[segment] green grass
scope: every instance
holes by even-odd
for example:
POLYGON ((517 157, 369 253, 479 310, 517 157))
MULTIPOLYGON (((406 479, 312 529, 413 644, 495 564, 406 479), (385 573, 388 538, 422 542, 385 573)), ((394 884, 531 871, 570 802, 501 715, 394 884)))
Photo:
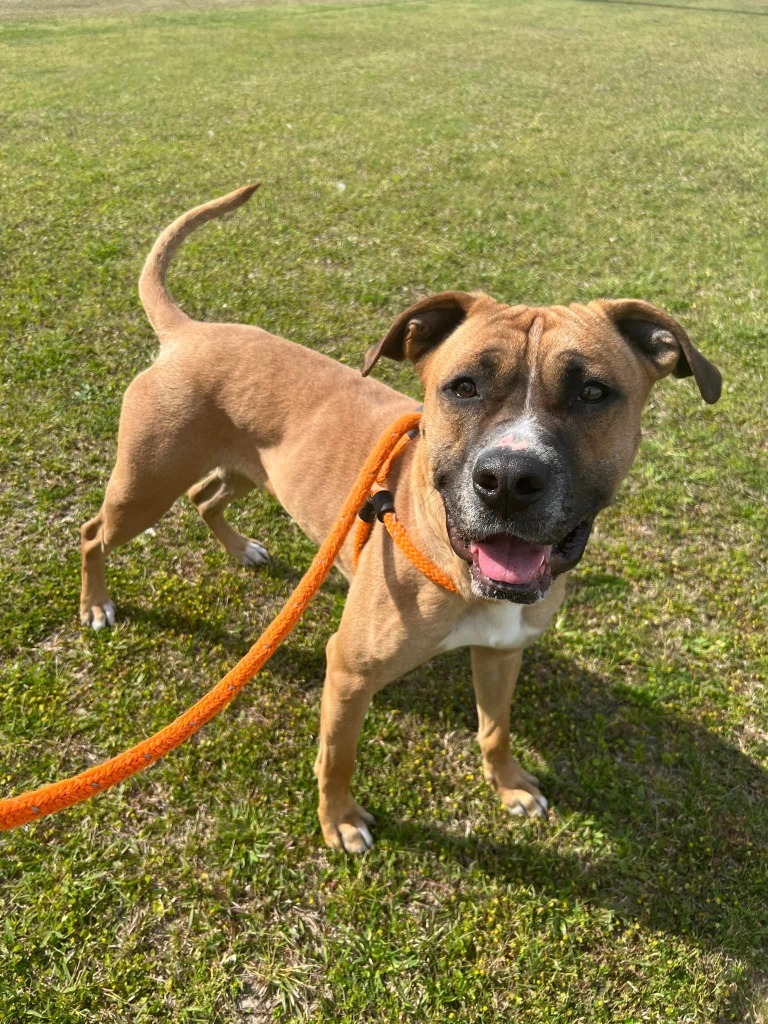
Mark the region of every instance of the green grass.
MULTIPOLYGON (((515 753, 541 776, 556 811, 547 826, 521 825, 506 817, 481 778, 466 652, 437 660, 381 694, 365 726, 357 791, 379 820, 377 847, 363 860, 349 860, 321 846, 312 773, 325 642, 342 612, 344 586, 333 579, 290 640, 232 709, 151 772, 73 811, 3 836, 0 852, 0 1019, 4 1022, 401 1022, 764 1022, 768 1019, 768 661, 766 647, 768 330, 766 326, 766 8, 749 0, 661 4, 588 0, 212 5, 88 3, 53 4, 0 0, 0 361, 0 554, 0 791, 9 794, 78 771, 149 734, 191 703, 244 652, 308 563, 313 548, 266 497, 244 501, 235 518, 276 555, 272 570, 255 575, 230 564, 186 503, 113 559, 110 578, 121 624, 107 635, 80 631, 78 526, 96 511, 113 460, 121 393, 156 350, 134 284, 157 230, 189 206, 256 178, 266 184, 252 204, 227 224, 206 227, 178 257, 171 286, 193 315, 255 322, 354 364, 412 297, 443 288, 482 288, 505 300, 546 303, 630 295, 672 310, 726 375, 723 402, 705 409, 690 382, 663 381, 646 412, 643 450, 614 508, 604 514, 558 625, 527 655, 514 710, 515 753)), ((390 363, 380 374, 415 395, 410 371, 390 363)))

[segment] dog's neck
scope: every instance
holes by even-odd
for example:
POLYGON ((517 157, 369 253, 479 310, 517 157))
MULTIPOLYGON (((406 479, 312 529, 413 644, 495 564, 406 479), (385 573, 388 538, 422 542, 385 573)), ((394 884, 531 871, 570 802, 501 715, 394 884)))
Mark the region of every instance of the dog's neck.
POLYGON ((391 486, 395 493, 395 512, 405 525, 413 541, 436 565, 450 576, 457 586, 464 600, 472 598, 469 576, 465 565, 453 550, 448 537, 443 500, 431 481, 431 476, 423 442, 419 439, 415 439, 406 449, 397 469, 397 476, 393 472, 391 486))

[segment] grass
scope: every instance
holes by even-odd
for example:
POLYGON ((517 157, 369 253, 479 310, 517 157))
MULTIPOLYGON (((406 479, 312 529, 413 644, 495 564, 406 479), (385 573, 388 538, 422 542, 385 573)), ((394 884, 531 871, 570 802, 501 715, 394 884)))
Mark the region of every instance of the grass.
MULTIPOLYGON (((175 264, 172 289, 193 315, 255 322, 353 364, 412 297, 441 288, 482 288, 506 300, 548 303, 630 294, 674 311, 726 376, 722 403, 705 409, 690 382, 663 381, 646 412, 643 450, 614 508, 605 513, 557 626, 527 655, 514 709, 515 753, 541 776, 556 813, 545 827, 507 819, 481 779, 466 652, 438 659, 380 695, 365 727, 357 792, 380 821, 376 848, 363 860, 346 860, 321 846, 312 773, 325 640, 342 612, 344 585, 332 580, 291 639, 233 708, 149 774, 70 812, 4 835, 0 849, 0 1019, 4 1022, 396 1022, 763 1022, 768 1019, 768 750, 766 386, 766 8, 748 0, 662 4, 585 0, 227 5, 44 3, 0 0, 0 321, 3 400, 0 409, 0 701, 0 790, 8 794, 75 772, 150 733, 191 703, 241 655, 307 565, 313 549, 265 496, 243 502, 236 520, 273 550, 274 568, 256 575, 229 564, 186 503, 113 559, 110 579, 121 622, 110 634, 83 633, 77 624, 78 526, 96 511, 113 460, 121 392, 156 350, 134 290, 141 263, 158 230, 187 207, 256 178, 266 186, 245 212, 194 237, 175 264)), ((409 370, 390 364, 381 375, 414 395, 418 388, 409 370)))

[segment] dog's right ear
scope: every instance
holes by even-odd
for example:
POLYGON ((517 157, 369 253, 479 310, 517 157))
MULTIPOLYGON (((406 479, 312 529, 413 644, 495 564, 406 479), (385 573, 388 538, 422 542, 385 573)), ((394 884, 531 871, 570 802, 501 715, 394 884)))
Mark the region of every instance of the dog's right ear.
POLYGON ((468 316, 471 308, 482 296, 477 293, 450 291, 440 293, 420 301, 406 310, 396 319, 383 339, 367 351, 361 375, 367 376, 381 356, 400 361, 407 359, 414 363, 447 338, 468 316))

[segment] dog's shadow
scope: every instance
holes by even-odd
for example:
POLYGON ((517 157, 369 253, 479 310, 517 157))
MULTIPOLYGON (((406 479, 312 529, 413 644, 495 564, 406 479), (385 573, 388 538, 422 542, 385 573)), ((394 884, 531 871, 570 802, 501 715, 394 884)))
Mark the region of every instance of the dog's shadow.
MULTIPOLYGON (((748 957, 758 947, 768 948, 768 882, 764 856, 768 845, 768 773, 724 737, 639 687, 598 674, 561 655, 557 633, 549 630, 526 654, 512 710, 513 735, 543 757, 542 787, 556 810, 546 835, 565 830, 565 841, 539 841, 539 834, 511 820, 506 839, 495 842, 453 834, 427 821, 381 820, 381 835, 403 849, 425 844, 502 879, 526 878, 533 884, 604 905, 621 916, 644 920, 648 926, 694 937, 696 941, 748 957)), ((467 651, 459 651, 435 660, 377 694, 376 703, 433 722, 435 732, 457 730, 473 733, 477 726, 467 651)), ((289 641, 274 654, 270 667, 289 686, 321 688, 325 667, 323 645, 306 647, 289 641)), ((155 628, 201 632, 237 656, 244 640, 193 619, 184 621, 167 609, 129 611, 155 628)), ((339 576, 335 590, 346 587, 339 576)))
MULTIPOLYGON (((233 659, 238 659, 247 651, 247 645, 257 640, 260 630, 268 625, 303 577, 304 572, 285 560, 272 558, 266 570, 272 581, 280 581, 281 596, 274 596, 266 604, 259 593, 248 599, 249 610, 258 612, 258 624, 241 620, 235 626, 231 622, 215 621, 209 613, 189 610, 191 602, 187 600, 176 604, 167 601, 154 604, 140 603, 129 597, 119 598, 119 622, 129 622, 156 633, 165 632, 178 635, 194 636, 196 640, 216 644, 233 659)), ((333 598, 345 598, 349 586, 340 573, 334 569, 323 583, 323 593, 333 598)), ((324 646, 320 645, 316 659, 311 659, 311 664, 323 680, 324 646)), ((179 595, 188 598, 194 594, 194 587, 184 582, 179 595)), ((243 591, 247 594, 247 586, 242 587, 243 591)))
MULTIPOLYGON (((698 943, 750 959, 768 948, 768 878, 765 855, 768 844, 768 772, 721 736, 627 684, 598 675, 557 654, 557 636, 548 635, 527 652, 511 715, 515 734, 544 758, 548 769, 538 774, 556 812, 544 833, 510 822, 508 838, 494 841, 451 834, 426 822, 387 822, 387 836, 403 847, 424 843, 503 881, 524 879, 539 888, 604 906, 622 918, 642 921, 646 926, 691 937, 698 943)), ((441 727, 475 729, 468 659, 453 655, 443 660, 438 701, 434 680, 417 671, 403 685, 383 691, 378 698, 393 707, 439 720, 441 727)))
MULTIPOLYGON (((504 881, 525 880, 539 889, 600 905, 621 919, 642 921, 646 927, 671 932, 749 960, 768 947, 768 878, 765 855, 768 844, 768 772, 731 742, 639 687, 594 672, 559 654, 557 633, 550 632, 526 652, 512 711, 513 732, 519 742, 539 753, 548 767, 538 774, 555 810, 545 830, 532 829, 514 819, 495 841, 456 833, 426 821, 380 820, 380 838, 405 850, 425 846, 504 881)), ((468 654, 460 651, 435 660, 377 694, 376 703, 433 722, 436 732, 477 730, 468 654)), ((274 666, 290 686, 292 676, 321 684, 325 665, 322 650, 296 650, 287 645, 275 656, 274 666)), ((369 810, 377 811, 372 793, 369 810)))

